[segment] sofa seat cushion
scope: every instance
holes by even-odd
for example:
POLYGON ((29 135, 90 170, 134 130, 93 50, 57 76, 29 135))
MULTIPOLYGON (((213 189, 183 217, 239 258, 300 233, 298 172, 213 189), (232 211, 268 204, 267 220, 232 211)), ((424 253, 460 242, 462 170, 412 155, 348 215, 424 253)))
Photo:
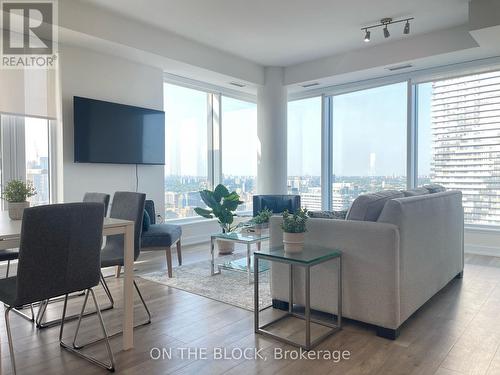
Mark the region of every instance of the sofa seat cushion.
POLYGON ((425 195, 430 193, 429 190, 424 187, 420 187, 414 189, 402 191, 405 197, 416 196, 425 195))
POLYGON ((404 194, 400 191, 392 190, 385 190, 379 192, 368 194, 364 194, 357 197, 352 204, 347 214, 346 220, 369 221, 376 221, 380 215, 385 204, 388 200, 398 198, 403 198, 404 194))
POLYGON ((151 224, 148 231, 142 233, 141 244, 141 248, 156 247, 169 247, 181 237, 182 233, 181 226, 177 225, 169 224, 151 224))

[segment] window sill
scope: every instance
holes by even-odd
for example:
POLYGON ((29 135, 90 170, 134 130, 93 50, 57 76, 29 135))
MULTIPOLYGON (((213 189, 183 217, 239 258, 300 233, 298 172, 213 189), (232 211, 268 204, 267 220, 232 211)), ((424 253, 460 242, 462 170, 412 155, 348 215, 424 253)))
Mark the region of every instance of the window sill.
POLYGON ((205 222, 215 222, 218 220, 214 219, 208 219, 201 217, 185 217, 187 218, 173 219, 169 219, 164 221, 165 224, 185 225, 189 225, 198 224, 205 222))
POLYGON ((476 225, 465 225, 465 231, 473 232, 478 233, 500 234, 500 227, 496 226, 476 225))

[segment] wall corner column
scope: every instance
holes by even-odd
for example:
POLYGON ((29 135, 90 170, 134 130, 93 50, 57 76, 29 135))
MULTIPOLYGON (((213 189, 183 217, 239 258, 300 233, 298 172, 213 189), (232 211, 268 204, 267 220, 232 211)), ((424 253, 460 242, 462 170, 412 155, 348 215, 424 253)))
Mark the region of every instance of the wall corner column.
POLYGON ((258 125, 257 129, 258 139, 257 194, 287 194, 287 91, 284 85, 284 68, 280 67, 264 67, 264 85, 260 86, 257 91, 257 119, 258 125))

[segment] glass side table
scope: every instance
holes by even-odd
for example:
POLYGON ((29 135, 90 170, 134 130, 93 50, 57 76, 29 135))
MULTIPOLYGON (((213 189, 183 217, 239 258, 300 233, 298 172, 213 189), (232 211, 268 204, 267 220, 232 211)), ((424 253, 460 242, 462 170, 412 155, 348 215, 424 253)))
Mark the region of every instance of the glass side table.
POLYGON ((284 247, 273 248, 254 252, 254 266, 257 268, 261 260, 284 263, 289 265, 289 310, 284 315, 265 324, 260 327, 259 320, 260 312, 273 307, 272 305, 259 310, 259 276, 258 272, 254 273, 254 325, 255 333, 262 334, 273 338, 288 344, 309 350, 328 337, 341 329, 342 321, 342 251, 306 244, 302 252, 294 254, 285 253, 284 247), (310 297, 310 273, 311 267, 329 261, 337 261, 338 279, 337 323, 335 324, 311 318, 310 297), (288 318, 297 318, 305 321, 305 343, 296 342, 272 332, 268 329, 274 324, 288 318), (305 274, 305 298, 304 315, 293 312, 293 288, 294 272, 296 267, 300 267, 304 268, 305 274), (311 322, 328 328, 328 331, 321 334, 311 342, 311 322))
POLYGON ((247 272, 249 284, 253 282, 251 275, 252 273, 256 274, 268 270, 270 266, 263 264, 259 267, 256 266, 253 261, 251 245, 255 243, 260 250, 260 243, 269 239, 269 234, 263 234, 260 235, 251 233, 222 233, 211 235, 211 276, 213 276, 221 273, 221 268, 230 270, 247 272), (215 240, 222 240, 237 243, 247 244, 246 261, 246 265, 242 264, 241 260, 236 260, 225 262, 218 266, 218 270, 215 272, 215 257, 214 253, 215 249, 215 240), (258 272, 254 272, 254 270, 258 270, 258 272))

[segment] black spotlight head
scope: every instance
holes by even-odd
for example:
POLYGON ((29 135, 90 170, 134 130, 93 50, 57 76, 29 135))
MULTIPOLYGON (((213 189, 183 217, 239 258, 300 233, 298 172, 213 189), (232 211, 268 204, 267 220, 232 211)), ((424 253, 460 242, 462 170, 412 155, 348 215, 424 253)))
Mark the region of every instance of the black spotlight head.
POLYGON ((386 25, 383 30, 384 36, 386 38, 390 37, 390 35, 387 25, 386 25))
POLYGON ((364 39, 364 42, 370 42, 370 38, 371 34, 369 30, 364 30, 366 31, 364 39))
POLYGON ((408 35, 410 32, 410 25, 409 20, 407 20, 404 28, 404 34, 408 35))

